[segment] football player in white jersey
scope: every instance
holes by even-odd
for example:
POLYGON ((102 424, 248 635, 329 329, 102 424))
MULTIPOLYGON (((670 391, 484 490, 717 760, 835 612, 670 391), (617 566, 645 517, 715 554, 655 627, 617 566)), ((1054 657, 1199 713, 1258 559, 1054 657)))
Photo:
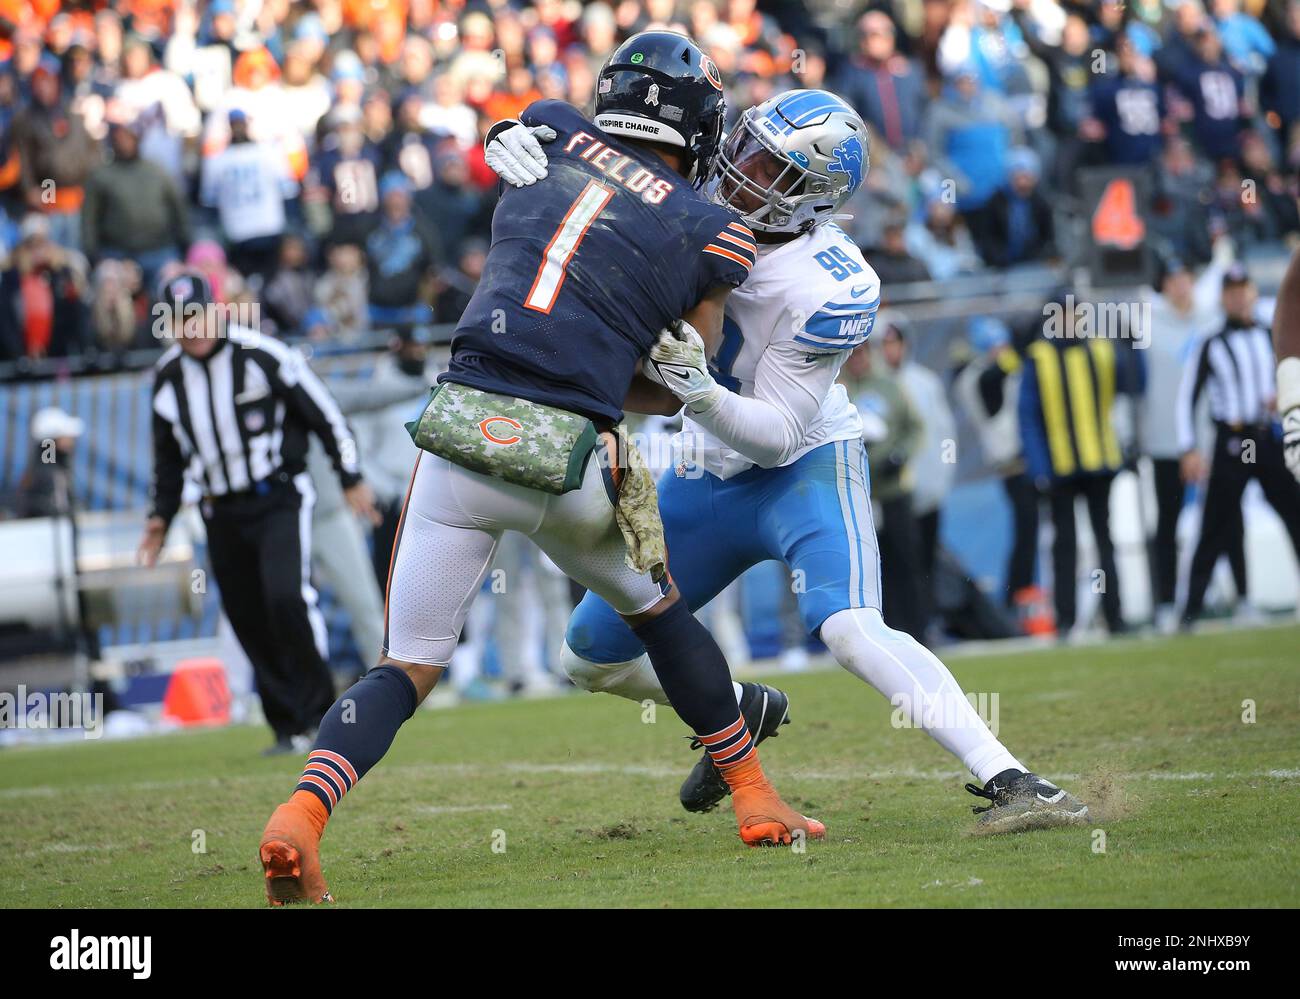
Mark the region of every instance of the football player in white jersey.
MULTIPOLYGON (((997 832, 1085 822, 1089 809, 1072 795, 1028 771, 994 736, 943 664, 909 635, 889 628, 882 619, 878 547, 871 512, 861 418, 836 380, 847 354, 868 340, 879 304, 881 283, 852 240, 835 223, 837 211, 862 182, 868 167, 866 125, 847 103, 823 90, 785 92, 743 113, 704 187, 711 199, 734 208, 759 240, 759 257, 746 282, 729 297, 721 342, 706 345, 691 327, 664 333, 645 362, 645 372, 685 406, 676 464, 657 484, 667 540, 688 606, 699 609, 746 569, 766 559, 782 560, 791 570, 803 623, 847 670, 877 689, 965 765, 980 782, 965 787, 990 803, 979 811, 982 825, 997 832)), ((666 701, 637 638, 605 602, 588 593, 571 617, 561 661, 576 686, 642 700, 666 701)), ((521 187, 546 175, 545 132, 519 126, 507 130, 488 147, 488 161, 506 181, 521 187)), ((789 715, 786 695, 762 684, 737 684, 737 697, 751 729, 761 738, 774 734, 789 715)), ((681 802, 691 812, 712 809, 728 790, 705 756, 682 784, 681 802)))

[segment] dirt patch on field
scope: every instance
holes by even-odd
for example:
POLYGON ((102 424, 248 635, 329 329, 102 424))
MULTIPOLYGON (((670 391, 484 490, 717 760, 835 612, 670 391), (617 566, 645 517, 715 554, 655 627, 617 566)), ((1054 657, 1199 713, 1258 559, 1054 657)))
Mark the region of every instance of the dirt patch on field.
POLYGON ((1090 820, 1095 823, 1113 822, 1129 817, 1140 805, 1140 801, 1131 791, 1119 774, 1110 767, 1098 765, 1083 778, 1081 797, 1089 806, 1090 820))

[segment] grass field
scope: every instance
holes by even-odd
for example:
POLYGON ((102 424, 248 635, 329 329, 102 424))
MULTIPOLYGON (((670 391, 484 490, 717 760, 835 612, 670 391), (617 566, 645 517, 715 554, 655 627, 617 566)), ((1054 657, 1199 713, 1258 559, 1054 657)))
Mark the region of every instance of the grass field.
MULTIPOLYGON (((893 729, 886 701, 840 670, 781 677, 795 721, 762 750, 767 768, 791 802, 828 823, 828 839, 805 850, 746 850, 736 837, 730 808, 692 817, 678 807, 675 788, 692 759, 675 715, 662 709, 653 725, 643 722, 639 706, 607 696, 583 695, 420 712, 402 731, 392 752, 338 808, 324 841, 325 872, 340 905, 364 906, 1300 906, 1300 628, 1293 627, 959 659, 953 668, 967 691, 997 693, 1001 739, 1035 770, 1085 792, 1098 815, 1089 827, 990 837, 975 836, 961 767, 920 732, 893 729), (1256 721, 1243 722, 1245 700, 1254 701, 1256 721)), ((0 755, 0 906, 262 906, 256 847, 264 819, 294 785, 298 761, 260 759, 266 730, 246 727, 126 741, 11 749, 0 755)))

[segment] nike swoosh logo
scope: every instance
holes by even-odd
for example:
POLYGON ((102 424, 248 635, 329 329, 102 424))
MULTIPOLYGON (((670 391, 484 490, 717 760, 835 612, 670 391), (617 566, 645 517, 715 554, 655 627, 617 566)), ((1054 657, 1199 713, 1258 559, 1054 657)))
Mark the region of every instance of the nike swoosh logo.
POLYGON ((859 298, 866 294, 870 289, 871 285, 855 286, 851 290, 851 296, 854 298, 859 298))

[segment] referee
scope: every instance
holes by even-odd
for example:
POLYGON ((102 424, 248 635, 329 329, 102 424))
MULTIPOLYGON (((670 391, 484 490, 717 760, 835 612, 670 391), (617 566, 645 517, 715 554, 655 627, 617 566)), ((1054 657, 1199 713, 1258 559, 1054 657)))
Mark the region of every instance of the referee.
POLYGON ((211 566, 225 612, 252 666, 264 712, 277 740, 267 753, 296 751, 296 737, 311 736, 335 696, 326 662, 326 633, 309 577, 311 516, 315 495, 305 465, 309 431, 321 439, 353 512, 375 521, 372 492, 358 474, 358 460, 351 432, 335 401, 297 352, 253 330, 229 322, 222 308, 214 307, 210 286, 202 275, 184 271, 164 282, 154 315, 174 342, 156 364, 152 396, 154 466, 151 510, 139 551, 141 564, 154 566, 188 480, 201 490, 211 566))
POLYGON ((1256 320, 1256 291, 1245 268, 1239 264, 1229 269, 1223 278, 1222 301, 1226 320, 1221 328, 1201 340, 1187 362, 1179 394, 1177 419, 1184 481, 1195 482, 1205 478, 1205 461, 1196 449, 1195 409, 1202 392, 1208 390, 1210 412, 1214 427, 1214 441, 1199 538, 1192 562, 1181 626, 1189 629, 1202 612, 1204 594, 1218 557, 1226 551, 1239 522, 1241 497, 1250 479, 1258 479, 1266 499, 1281 518, 1300 558, 1300 487, 1287 471, 1276 420, 1275 362, 1270 332, 1256 320))

